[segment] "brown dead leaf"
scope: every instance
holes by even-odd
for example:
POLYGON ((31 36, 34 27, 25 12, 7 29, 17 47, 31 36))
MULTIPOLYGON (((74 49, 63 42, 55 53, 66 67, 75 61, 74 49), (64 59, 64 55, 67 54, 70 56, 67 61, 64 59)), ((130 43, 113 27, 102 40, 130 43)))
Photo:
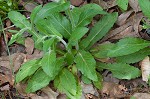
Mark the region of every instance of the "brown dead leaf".
POLYGON ((139 37, 139 35, 135 32, 133 30, 133 26, 130 26, 128 27, 124 30, 118 34, 111 38, 110 37, 111 40, 120 39, 127 37, 139 37))
POLYGON ((83 2, 83 0, 70 0, 71 4, 75 6, 80 6, 83 2))
POLYGON ((119 39, 127 37, 131 36, 129 37, 140 37, 139 32, 140 25, 139 25, 142 18, 143 18, 143 14, 142 13, 139 13, 135 14, 131 16, 126 20, 125 24, 121 25, 120 27, 116 28, 115 29, 110 31, 107 36, 106 36, 100 41, 103 42, 107 40, 110 40, 108 41, 112 40, 119 39))
POLYGON ((18 69, 19 69, 21 65, 24 61, 26 57, 26 55, 22 53, 17 53, 10 55, 10 57, 9 59, 9 56, 4 56, 0 57, 0 66, 6 67, 7 68, 11 70, 12 68, 10 65, 10 59, 12 60, 13 64, 11 64, 13 67, 15 73, 18 69))
POLYGON ((2 91, 5 91, 8 90, 6 91, 10 90, 10 85, 8 83, 7 85, 0 87, 1 92, 2 91))
POLYGON ((57 99, 57 97, 59 94, 55 92, 50 88, 48 87, 44 87, 46 88, 41 89, 48 97, 48 99, 57 99))
POLYGON ((92 4, 93 3, 99 4, 103 9, 113 8, 112 7, 116 6, 116 0, 104 0, 106 1, 102 0, 92 0, 92 4))
POLYGON ((13 76, 10 74, 1 74, 0 72, 0 84, 3 84, 8 82, 9 84, 13 86, 14 82, 13 76))
POLYGON ((107 97, 112 98, 123 97, 124 96, 125 98, 124 94, 125 90, 126 92, 127 90, 124 86, 109 82, 103 82, 103 87, 101 91, 102 97, 107 97))
POLYGON ((150 61, 148 56, 146 57, 142 60, 140 64, 142 72, 142 80, 148 82, 148 80, 150 73, 150 61))
POLYGON ((31 38, 27 37, 29 38, 26 38, 25 42, 26 52, 31 55, 33 52, 34 46, 34 42, 31 38))
POLYGON ((26 59, 26 55, 22 53, 21 53, 17 55, 16 56, 13 61, 14 71, 15 73, 25 61, 26 59))
POLYGON ((32 12, 32 10, 38 5, 33 2, 29 2, 28 4, 27 2, 24 6, 24 7, 27 11, 32 12))
POLYGON ((31 55, 26 54, 27 60, 36 59, 38 59, 42 57, 43 56, 43 52, 39 50, 35 49, 33 54, 31 55))
POLYGON ((141 11, 140 6, 139 8, 138 0, 129 0, 129 5, 132 7, 135 12, 141 11))
POLYGON ((148 93, 136 93, 132 96, 135 97, 137 99, 150 99, 150 94, 148 93))
POLYGON ((96 95, 94 96, 99 96, 99 94, 97 90, 97 89, 94 88, 92 84, 85 84, 82 82, 81 81, 82 92, 83 90, 83 95, 87 94, 96 95))
POLYGON ((124 13, 121 14, 118 18, 116 24, 120 26, 124 24, 129 16, 130 16, 133 11, 134 10, 129 10, 131 11, 128 11, 124 13))

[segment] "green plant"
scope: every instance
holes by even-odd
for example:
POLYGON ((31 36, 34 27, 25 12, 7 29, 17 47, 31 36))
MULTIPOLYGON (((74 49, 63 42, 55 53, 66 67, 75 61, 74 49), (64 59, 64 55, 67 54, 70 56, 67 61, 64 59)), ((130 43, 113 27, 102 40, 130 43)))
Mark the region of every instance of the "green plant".
POLYGON ((150 22, 149 24, 150 16, 150 10, 149 12, 150 6, 150 0, 144 0, 143 2, 140 0, 138 0, 138 2, 143 13, 148 19, 148 22, 146 22, 143 20, 144 25, 143 23, 143 29, 147 29, 147 32, 149 35, 150 31, 150 22))
POLYGON ((126 0, 117 0, 116 2, 118 6, 119 6, 121 10, 126 11, 128 7, 128 2, 130 1, 126 0))
POLYGON ((83 82, 88 83, 93 83, 100 90, 102 86, 102 77, 100 73, 103 69, 107 69, 111 71, 116 78, 123 79, 130 79, 138 77, 142 74, 139 69, 129 65, 131 63, 135 63, 143 58, 136 58, 135 53, 144 53, 143 57, 149 55, 149 51, 147 47, 150 45, 150 42, 148 41, 137 38, 126 38, 121 40, 115 44, 111 43, 105 44, 101 44, 95 47, 92 46, 98 41, 104 36, 105 36, 114 24, 117 19, 118 15, 116 12, 112 13, 108 13, 104 12, 102 8, 98 5, 94 4, 87 4, 80 8, 73 8, 71 11, 69 7, 71 3, 65 2, 57 3, 53 2, 47 4, 43 7, 40 5, 35 8, 31 14, 30 21, 24 16, 18 12, 14 11, 9 12, 8 17, 13 22, 15 26, 21 29, 19 32, 12 36, 9 45, 10 45, 22 37, 22 32, 26 31, 30 33, 35 42, 35 47, 38 49, 43 50, 44 54, 42 58, 28 61, 22 65, 20 69, 16 75, 16 83, 19 83, 21 81, 27 81, 28 83, 26 90, 26 92, 34 92, 48 85, 50 81, 54 81, 54 86, 59 90, 66 93, 69 98, 74 99, 80 99, 82 92, 80 82, 80 78, 78 72, 82 73, 82 78, 83 82), (104 16, 89 30, 87 27, 88 23, 89 25, 96 14, 101 14, 104 16), (96 61, 96 59, 103 58, 116 58, 116 62, 112 64, 107 64, 100 62, 96 61), (122 61, 123 57, 127 57, 135 59, 133 61, 126 59, 122 61), (64 46, 62 49, 59 44, 63 44, 64 46), (89 32, 89 34, 85 37, 83 36, 89 32))
POLYGON ((18 9, 18 0, 0 0, 0 11, 1 17, 3 16, 7 16, 6 15, 9 11, 18 9))

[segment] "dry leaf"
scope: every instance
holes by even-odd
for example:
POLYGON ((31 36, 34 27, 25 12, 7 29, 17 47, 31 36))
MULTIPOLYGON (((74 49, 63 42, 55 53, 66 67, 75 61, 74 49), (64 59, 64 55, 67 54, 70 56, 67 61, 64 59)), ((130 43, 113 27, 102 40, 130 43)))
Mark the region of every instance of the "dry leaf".
POLYGON ((140 66, 141 64, 142 76, 142 80, 148 82, 148 80, 150 73, 150 61, 148 56, 146 57, 141 61, 140 66))
POLYGON ((138 4, 138 0, 129 0, 129 4, 133 9, 135 12, 141 11, 141 10, 138 4))
POLYGON ((70 0, 71 4, 75 6, 80 6, 82 4, 83 0, 70 0))
POLYGON ((55 92, 50 88, 48 87, 44 87, 46 88, 41 89, 48 97, 48 99, 57 99, 57 97, 59 94, 55 92))
POLYGON ((126 92, 127 90, 124 86, 109 82, 103 82, 103 87, 101 91, 102 97, 108 97, 109 95, 109 98, 115 98, 116 99, 116 97, 125 97, 124 94, 125 90, 126 92))
POLYGON ((82 81, 81 85, 83 90, 83 93, 88 94, 88 93, 92 94, 96 93, 96 91, 93 86, 92 84, 84 84, 82 81))
POLYGON ((143 14, 141 13, 137 13, 139 14, 135 14, 131 16, 129 16, 131 17, 127 19, 125 24, 120 26, 121 27, 115 28, 115 29, 110 31, 108 34, 109 35, 107 35, 100 41, 103 42, 107 40, 111 41, 110 40, 120 39, 126 37, 130 37, 128 36, 133 37, 140 37, 139 32, 139 26, 141 25, 139 25, 142 18, 143 18, 143 14))
POLYGON ((13 86, 14 82, 13 76, 10 74, 1 74, 0 72, 0 84, 3 84, 9 82, 9 84, 13 86))
POLYGON ((31 55, 33 52, 34 46, 34 42, 31 38, 27 37, 29 38, 26 38, 25 42, 26 52, 31 55))
POLYGON ((128 11, 124 13, 121 14, 118 18, 116 24, 120 26, 124 24, 129 16, 130 16, 133 11, 134 10, 129 10, 131 11, 128 11))
POLYGON ((0 87, 0 90, 3 91, 10 90, 10 85, 8 83, 7 85, 0 87))
POLYGON ((32 12, 32 10, 38 5, 33 2, 29 2, 28 4, 27 2, 24 6, 24 7, 27 11, 32 12))
POLYGON ((132 96, 136 98, 134 99, 150 99, 150 94, 148 93, 136 93, 132 96))
POLYGON ((102 0, 92 0, 92 4, 93 3, 99 4, 103 9, 113 8, 112 7, 116 6, 116 0, 104 0, 106 1, 102 0))

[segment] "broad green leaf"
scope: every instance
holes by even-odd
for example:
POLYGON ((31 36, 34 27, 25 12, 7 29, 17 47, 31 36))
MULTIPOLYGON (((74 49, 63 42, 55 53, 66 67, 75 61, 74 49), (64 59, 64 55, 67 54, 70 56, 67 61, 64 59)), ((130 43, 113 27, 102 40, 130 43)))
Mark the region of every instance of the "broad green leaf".
POLYGON ((114 47, 108 52, 107 56, 110 57, 114 57, 126 55, 134 53, 144 48, 149 46, 150 44, 150 42, 139 38, 127 37, 129 38, 126 38, 119 40, 120 41, 116 43, 115 47, 114 47))
POLYGON ((113 76, 120 79, 128 79, 128 80, 136 78, 140 76, 141 76, 141 71, 139 69, 124 63, 117 63, 109 64, 99 63, 98 66, 98 68, 107 69, 112 72, 113 76))
POLYGON ((103 10, 99 5, 95 4, 88 4, 86 5, 82 6, 84 7, 78 8, 76 7, 71 10, 67 10, 66 13, 69 17, 71 21, 73 29, 76 27, 80 27, 81 26, 82 27, 87 25, 91 22, 93 17, 98 14, 105 14, 107 13, 103 11, 103 10))
POLYGON ((65 54, 65 60, 69 66, 70 65, 74 62, 74 55, 72 53, 68 52, 65 54))
POLYGON ((50 15, 51 14, 57 12, 59 12, 67 10, 69 8, 70 4, 69 2, 64 3, 60 3, 53 2, 49 3, 43 6, 43 7, 37 14, 34 22, 36 23, 37 22, 41 19, 43 19, 50 15))
POLYGON ((90 79, 94 81, 97 81, 98 79, 96 73, 96 69, 95 71, 96 67, 96 62, 93 57, 89 52, 83 51, 79 51, 75 58, 76 67, 81 71, 83 75, 90 79))
POLYGON ((92 83, 90 79, 83 75, 82 76, 81 78, 82 80, 85 84, 91 84, 92 83))
POLYGON ((29 61, 28 61, 22 65, 20 69, 19 70, 19 71, 16 75, 16 83, 20 82, 21 81, 25 78, 29 76, 30 76, 35 73, 35 71, 41 66, 37 63, 39 63, 39 60, 31 60, 29 61))
POLYGON ((81 45, 80 43, 81 48, 83 48, 83 49, 88 47, 89 48, 95 43, 99 40, 104 36, 106 35, 106 34, 111 28, 117 19, 118 15, 117 13, 111 13, 113 14, 108 14, 103 17, 102 18, 101 20, 97 22, 93 28, 91 30, 88 36, 89 37, 87 37, 81 41, 81 45))
POLYGON ((55 76, 54 75, 55 70, 54 72, 56 60, 56 55, 55 51, 51 50, 49 52, 45 53, 40 63, 40 65, 41 65, 44 72, 51 77, 55 76))
POLYGON ((145 49, 141 49, 141 50, 131 54, 118 57, 116 57, 116 61, 118 62, 125 63, 133 63, 138 62, 142 60, 147 56, 150 55, 150 48, 143 48, 145 49))
POLYGON ((30 17, 30 19, 33 27, 34 20, 36 17, 37 13, 41 10, 42 6, 43 5, 38 5, 40 6, 37 6, 33 9, 31 14, 30 17))
POLYGON ((149 18, 150 20, 150 0, 138 0, 140 7, 145 16, 149 18))
POLYGON ((101 90, 103 86, 102 87, 103 79, 103 78, 101 74, 97 72, 98 80, 99 81, 93 81, 94 86, 98 89, 101 90))
POLYGON ((8 15, 9 19, 13 22, 15 26, 21 28, 21 29, 29 27, 30 29, 31 27, 31 25, 25 16, 20 13, 16 11, 12 11, 8 13, 8 15))
POLYGON ((77 27, 77 29, 76 27, 74 31, 73 31, 69 40, 69 44, 72 44, 70 45, 75 46, 82 37, 88 32, 88 28, 84 27, 77 27))
POLYGON ((71 35, 71 24, 69 20, 64 16, 62 14, 54 13, 55 14, 50 14, 48 18, 48 21, 53 25, 56 30, 66 38, 68 39, 71 35))
MULTIPOLYGON (((54 81, 54 85, 57 89, 58 88, 59 91, 64 92, 66 93, 69 98, 74 99, 79 99, 81 98, 77 98, 77 97, 79 93, 78 88, 79 88, 76 80, 75 79, 74 75, 68 70, 67 69, 63 69, 59 75, 54 81)), ((82 93, 81 91, 80 93, 82 93)))
POLYGON ((78 22, 76 26, 77 27, 79 27, 82 26, 80 27, 88 25, 92 20, 92 18, 98 14, 105 14, 105 13, 101 7, 99 5, 95 4, 88 4, 86 5, 82 7, 81 6, 81 11, 78 22))
POLYGON ((126 11, 128 7, 128 0, 117 0, 117 5, 124 11, 126 11))
POLYGON ((27 93, 34 92, 42 88, 47 86, 51 80, 51 78, 41 69, 39 70, 29 79, 28 84, 26 90, 27 93))
POLYGON ((78 22, 80 14, 81 14, 81 9, 77 7, 73 8, 72 10, 68 10, 67 9, 66 14, 69 18, 71 22, 72 28, 73 30, 75 28, 78 22))
POLYGON ((44 41, 43 44, 43 51, 47 52, 49 49, 50 51, 50 49, 56 38, 57 37, 53 37, 49 39, 44 41))
POLYGON ((95 47, 94 47, 89 51, 93 53, 91 54, 95 56, 93 57, 100 58, 107 58, 108 56, 107 55, 110 50, 116 45, 112 43, 103 43, 105 44, 101 44, 95 47))
POLYGON ((54 27, 50 21, 50 18, 45 19, 41 20, 36 23, 36 26, 39 31, 47 36, 52 35, 62 37, 62 36, 58 30, 56 30, 58 29, 54 27))
POLYGON ((8 44, 9 45, 13 44, 16 40, 17 41, 18 38, 21 38, 22 34, 26 31, 30 29, 31 28, 28 27, 21 29, 19 32, 14 35, 13 34, 8 44))

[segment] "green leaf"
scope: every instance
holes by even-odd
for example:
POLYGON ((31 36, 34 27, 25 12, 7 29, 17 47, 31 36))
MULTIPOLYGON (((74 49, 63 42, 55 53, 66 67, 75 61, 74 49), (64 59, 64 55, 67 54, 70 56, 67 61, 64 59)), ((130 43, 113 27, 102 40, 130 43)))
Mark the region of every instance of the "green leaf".
POLYGON ((118 62, 125 63, 135 63, 140 61, 143 60, 146 56, 150 55, 150 48, 145 48, 141 50, 131 54, 118 57, 116 57, 116 61, 118 62))
POLYGON ((126 11, 128 7, 128 0, 117 0, 117 4, 122 10, 126 11))
POLYGON ((46 52, 49 50, 50 50, 50 49, 56 38, 57 37, 53 37, 49 39, 44 41, 43 44, 43 51, 46 52))
POLYGON ((76 26, 77 27, 79 27, 82 26, 80 27, 88 25, 92 20, 92 18, 98 14, 105 14, 105 13, 101 7, 99 5, 95 4, 88 4, 80 8, 81 10, 81 11, 78 22, 76 26))
POLYGON ((37 29, 42 33, 46 35, 46 36, 53 35, 57 36, 62 37, 62 36, 57 29, 58 28, 55 28, 49 20, 51 19, 49 18, 45 19, 43 19, 37 22, 36 25, 37 29))
POLYGON ((140 7, 145 16, 149 18, 150 20, 150 9, 149 11, 150 7, 150 0, 138 0, 140 7))
POLYGON ((97 72, 98 80, 99 81, 93 81, 94 86, 98 89, 101 90, 102 88, 103 78, 101 74, 97 72))
POLYGON ((58 88, 59 91, 64 92, 66 93, 69 98, 74 99, 81 99, 78 97, 80 97, 82 92, 80 87, 78 86, 77 81, 76 81, 74 76, 69 70, 65 69, 63 69, 61 73, 59 75, 54 81, 54 85, 57 89, 58 88))
POLYGON ((108 56, 107 55, 110 50, 111 52, 111 49, 116 45, 112 43, 103 43, 105 44, 101 44, 95 47, 94 47, 89 51, 93 53, 91 54, 95 56, 93 57, 100 58, 107 58, 108 56))
POLYGON ((34 22, 36 23, 37 22, 41 19, 43 19, 50 15, 51 14, 57 12, 59 12, 67 10, 69 8, 70 4, 69 2, 64 3, 60 3, 52 2, 51 3, 47 3, 37 14, 34 22))
POLYGON ((31 14, 30 17, 30 19, 33 27, 34 20, 36 17, 37 13, 41 10, 42 6, 43 5, 38 5, 40 6, 37 6, 33 9, 31 14))
POLYGON ((86 77, 87 76, 82 75, 81 80, 82 78, 82 81, 86 84, 91 84, 92 83, 91 80, 86 77))
POLYGON ((10 20, 14 23, 14 25, 22 29, 25 28, 29 27, 30 29, 31 27, 31 25, 25 16, 20 13, 16 11, 12 11, 8 13, 8 16, 10 20))
POLYGON ((69 18, 71 22, 72 28, 73 30, 75 28, 78 22, 80 14, 81 14, 81 12, 80 8, 76 7, 71 10, 67 10, 66 13, 66 14, 69 18))
POLYGON ((74 55, 72 53, 68 52, 65 54, 65 60, 69 66, 70 65, 74 62, 74 55))
POLYGON ((99 79, 97 77, 95 67, 96 69, 96 62, 93 57, 89 52, 83 51, 79 51, 75 58, 76 67, 81 71, 83 75, 90 79, 94 81, 97 81, 99 79))
POLYGON ((21 38, 22 34, 26 31, 30 29, 31 28, 28 27, 21 29, 19 32, 14 35, 13 34, 8 44, 9 45, 13 44, 16 40, 17 41, 18 38, 21 38))
POLYGON ((55 70, 54 72, 56 60, 56 55, 55 51, 51 50, 49 52, 45 53, 45 54, 42 59, 40 63, 40 65, 41 65, 44 72, 51 77, 55 76, 54 75, 55 70))
POLYGON ((116 63, 110 64, 98 63, 98 67, 100 68, 107 69, 112 72, 113 76, 120 79, 128 79, 128 80, 136 78, 140 76, 141 76, 141 71, 139 69, 124 63, 116 63))
POLYGON ((126 38, 119 40, 120 41, 116 43, 115 47, 114 47, 108 52, 107 56, 110 57, 114 57, 126 55, 134 53, 140 50, 141 49, 142 49, 150 45, 150 42, 139 38, 127 37, 129 38, 126 38))
POLYGON ((21 81, 25 78, 29 76, 30 76, 35 73, 35 72, 40 66, 39 64, 38 66, 39 60, 31 60, 23 64, 19 70, 19 71, 16 75, 16 83, 20 82, 21 81))
POLYGON ((75 28, 75 29, 71 35, 70 39, 69 40, 69 44, 72 44, 70 45, 75 46, 82 37, 88 32, 88 28, 84 27, 79 27, 75 28))
POLYGON ((57 31, 61 34, 66 38, 68 39, 71 35, 71 24, 69 20, 64 16, 62 14, 54 13, 55 14, 50 14, 48 18, 49 23, 51 23, 57 31))
POLYGON ((41 69, 39 70, 29 79, 28 84, 26 90, 27 93, 34 92, 42 88, 47 86, 51 80, 51 78, 41 69))
POLYGON ((118 15, 117 13, 111 13, 113 14, 108 14, 103 17, 102 18, 101 20, 97 22, 90 32, 88 36, 89 37, 87 37, 81 41, 81 45, 80 43, 81 48, 83 48, 83 49, 88 47, 89 48, 95 43, 99 40, 104 36, 106 35, 106 34, 111 28, 117 19, 118 15))

